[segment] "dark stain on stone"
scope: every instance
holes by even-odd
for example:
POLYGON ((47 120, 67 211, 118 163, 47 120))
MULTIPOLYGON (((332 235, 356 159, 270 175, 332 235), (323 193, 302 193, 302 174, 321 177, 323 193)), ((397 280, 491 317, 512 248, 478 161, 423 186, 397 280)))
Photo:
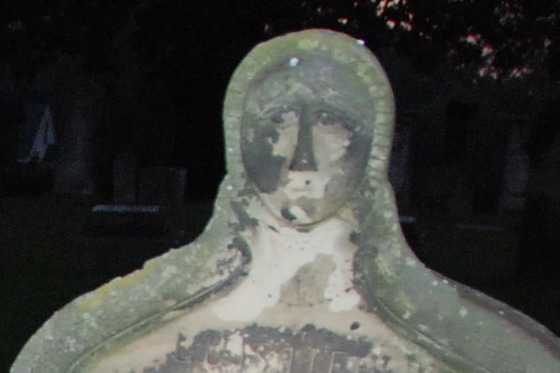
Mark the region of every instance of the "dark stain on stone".
POLYGON ((282 217, 287 220, 290 221, 292 221, 296 219, 296 216, 287 208, 283 208, 281 211, 282 217))
MULTIPOLYGON (((295 373, 307 372, 312 373, 355 372, 355 363, 362 359, 369 358, 372 344, 364 339, 352 340, 343 335, 339 335, 325 329, 318 329, 312 325, 307 325, 298 331, 271 327, 263 327, 255 324, 240 330, 225 331, 207 330, 200 333, 195 337, 192 345, 185 349, 179 344, 185 339, 180 333, 178 339, 178 349, 167 354, 165 362, 158 367, 146 367, 142 370, 147 373, 182 373, 200 370, 210 366, 214 369, 248 369, 252 366, 257 366, 263 363, 268 366, 270 357, 275 357, 275 364, 281 364, 281 371, 295 373), (240 356, 233 353, 227 345, 241 338, 243 352, 240 356), (180 348, 180 358, 178 353, 180 348)), ((383 356, 384 363, 387 358, 383 356)))

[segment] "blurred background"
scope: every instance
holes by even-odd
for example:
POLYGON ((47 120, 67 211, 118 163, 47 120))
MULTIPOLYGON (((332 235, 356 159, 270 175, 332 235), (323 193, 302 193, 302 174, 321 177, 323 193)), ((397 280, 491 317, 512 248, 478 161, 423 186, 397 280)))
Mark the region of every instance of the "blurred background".
POLYGON ((416 253, 427 266, 515 306, 560 335, 560 3, 555 0, 360 0, 330 1, 214 0, 200 1, 168 0, 4 0, 0 2, 0 271, 0 371, 6 371, 25 341, 54 312, 76 296, 140 267, 145 260, 192 240, 202 230, 210 213, 218 185, 225 172, 221 118, 222 103, 227 83, 236 66, 255 44, 287 32, 316 27, 339 30, 360 39, 377 55, 389 75, 396 96, 397 122, 389 176, 396 192, 403 230, 416 253))

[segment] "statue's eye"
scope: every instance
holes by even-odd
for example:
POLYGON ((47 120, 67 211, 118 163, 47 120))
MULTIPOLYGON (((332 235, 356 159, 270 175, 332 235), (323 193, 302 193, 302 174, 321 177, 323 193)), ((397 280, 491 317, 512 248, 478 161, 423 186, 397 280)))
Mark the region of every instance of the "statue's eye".
POLYGON ((290 127, 297 124, 297 116, 294 110, 286 106, 280 106, 282 107, 275 108, 266 112, 263 119, 277 127, 283 128, 286 127, 290 127))
POLYGON ((334 114, 327 111, 321 110, 317 112, 316 111, 317 125, 324 126, 338 126, 342 128, 349 129, 350 126, 339 116, 334 114))
POLYGON ((316 125, 325 127, 325 129, 331 128, 331 132, 335 129, 332 127, 338 127, 347 131, 351 133, 359 133, 361 130, 361 126, 355 124, 358 122, 351 119, 342 119, 348 117, 347 115, 342 116, 332 112, 325 110, 320 110, 315 112, 316 120, 316 125))
POLYGON ((284 122, 284 120, 283 116, 284 112, 279 111, 279 112, 274 113, 270 118, 271 121, 276 124, 280 124, 284 122))
POLYGON ((318 120, 321 124, 326 125, 330 125, 335 124, 341 122, 339 118, 336 116, 328 112, 324 111, 318 111, 316 114, 318 120))

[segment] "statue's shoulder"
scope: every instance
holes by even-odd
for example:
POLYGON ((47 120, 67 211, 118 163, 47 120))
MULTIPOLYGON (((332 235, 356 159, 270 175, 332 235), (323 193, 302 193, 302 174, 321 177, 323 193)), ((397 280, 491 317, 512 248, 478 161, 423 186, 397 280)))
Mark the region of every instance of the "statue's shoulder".
POLYGON ((221 246, 210 248, 204 235, 191 244, 171 251, 145 263, 144 267, 124 277, 119 277, 95 290, 78 297, 54 314, 31 338, 24 347, 11 369, 10 373, 37 372, 78 372, 83 365, 114 346, 124 342, 139 329, 148 330, 165 323, 176 310, 188 310, 214 293, 234 284, 244 274, 247 257, 234 239, 224 237, 223 243, 211 242, 221 246))

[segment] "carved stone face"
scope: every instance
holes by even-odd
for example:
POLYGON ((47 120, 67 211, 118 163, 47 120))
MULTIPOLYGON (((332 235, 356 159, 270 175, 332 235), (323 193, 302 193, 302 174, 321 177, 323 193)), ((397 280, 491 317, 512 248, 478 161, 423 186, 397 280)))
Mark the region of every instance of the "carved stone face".
POLYGON ((314 62, 305 72, 303 68, 294 67, 274 72, 253 86, 246 97, 244 112, 241 128, 241 148, 244 166, 250 180, 256 187, 261 199, 274 216, 293 225, 305 225, 317 223, 335 214, 355 190, 363 177, 371 146, 371 132, 363 116, 347 101, 352 99, 347 87, 341 86, 348 76, 332 66, 324 66, 314 62))

